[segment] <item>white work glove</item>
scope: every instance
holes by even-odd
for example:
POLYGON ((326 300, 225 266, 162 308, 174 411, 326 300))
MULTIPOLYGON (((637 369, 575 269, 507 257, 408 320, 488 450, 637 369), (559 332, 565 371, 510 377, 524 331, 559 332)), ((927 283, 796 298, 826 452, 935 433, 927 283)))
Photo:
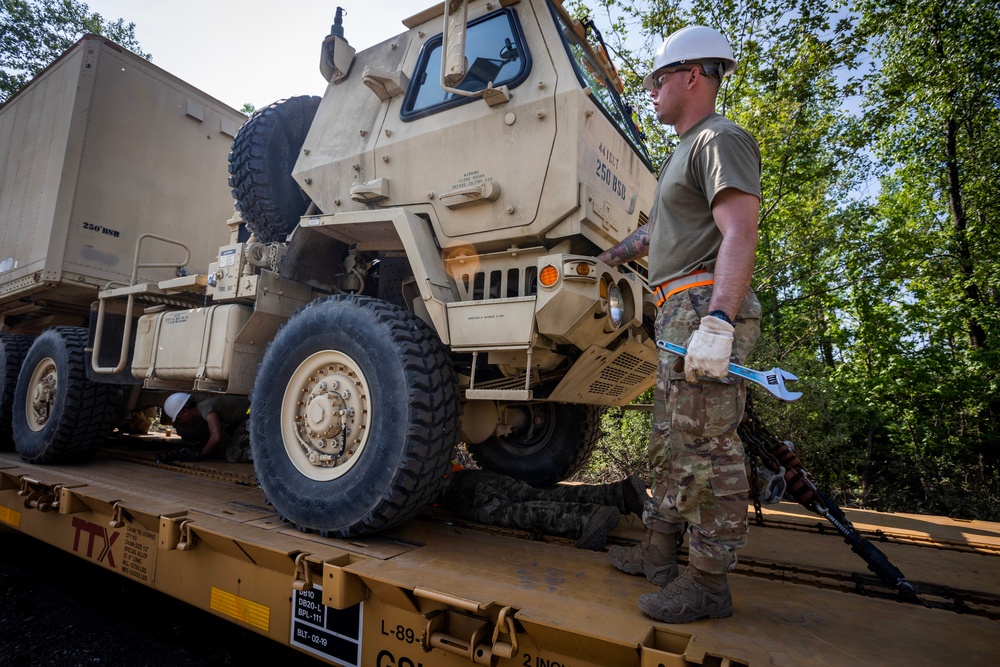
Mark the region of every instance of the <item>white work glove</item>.
POLYGON ((734 335, 734 327, 723 320, 713 316, 707 316, 701 319, 700 327, 692 334, 687 343, 687 352, 684 358, 684 373, 688 382, 695 383, 702 377, 722 379, 728 375, 728 367, 734 335))

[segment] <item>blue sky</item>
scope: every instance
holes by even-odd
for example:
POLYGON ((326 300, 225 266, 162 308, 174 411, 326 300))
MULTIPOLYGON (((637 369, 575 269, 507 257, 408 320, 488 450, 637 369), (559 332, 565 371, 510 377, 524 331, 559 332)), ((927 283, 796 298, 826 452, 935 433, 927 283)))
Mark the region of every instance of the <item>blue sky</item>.
POLYGON ((331 28, 338 4, 347 11, 344 19, 345 37, 359 51, 405 31, 402 20, 435 4, 437 0, 290 0, 281 3, 270 0, 83 0, 91 9, 110 21, 119 18, 136 24, 136 37, 145 52, 152 54, 154 64, 235 108, 240 108, 246 101, 259 108, 281 98, 305 94, 323 95, 326 83, 318 71, 320 44, 331 28))

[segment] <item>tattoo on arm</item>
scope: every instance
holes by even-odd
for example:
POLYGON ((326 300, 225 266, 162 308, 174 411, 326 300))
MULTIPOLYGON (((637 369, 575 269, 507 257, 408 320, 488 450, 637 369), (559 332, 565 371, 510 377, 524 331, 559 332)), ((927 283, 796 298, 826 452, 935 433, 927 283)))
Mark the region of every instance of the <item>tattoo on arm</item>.
POLYGON ((648 253, 649 247, 649 231, 646 225, 639 228, 620 243, 607 252, 621 263, 637 257, 643 257, 648 253))

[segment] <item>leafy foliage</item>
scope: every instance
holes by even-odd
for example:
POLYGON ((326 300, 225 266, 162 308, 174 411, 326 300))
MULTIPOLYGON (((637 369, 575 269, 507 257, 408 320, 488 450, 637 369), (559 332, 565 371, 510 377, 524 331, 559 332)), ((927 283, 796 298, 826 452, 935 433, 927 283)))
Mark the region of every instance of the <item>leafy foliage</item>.
POLYGON ((646 443, 651 425, 651 412, 640 408, 651 404, 653 391, 651 387, 634 401, 639 409, 627 409, 612 407, 606 409, 602 416, 602 442, 584 469, 577 474, 576 479, 593 483, 606 483, 635 474, 645 479, 649 479, 649 466, 646 443))
POLYGON ((91 11, 87 4, 74 0, 0 0, 0 103, 5 101, 86 33, 104 35, 149 60, 149 55, 142 52, 134 34, 135 24, 120 19, 110 21, 91 11))
MULTIPOLYGON (((1000 168, 1000 53, 1000 6, 993 0, 945 4, 931 0, 860 0, 830 4, 816 0, 668 1, 591 0, 574 4, 577 16, 593 10, 622 67, 623 77, 655 153, 666 154, 677 138, 657 124, 639 84, 663 35, 694 22, 715 27, 728 36, 741 65, 720 91, 719 109, 757 136, 764 158, 760 235, 754 284, 765 310, 762 336, 749 363, 765 368, 777 364, 798 374, 805 397, 790 406, 760 399, 755 405, 772 431, 794 441, 814 479, 848 505, 1000 520, 1000 406, 997 341, 1000 312, 1000 215, 995 176, 1000 168)), ((641 446, 630 413, 604 417, 611 469, 641 446)))

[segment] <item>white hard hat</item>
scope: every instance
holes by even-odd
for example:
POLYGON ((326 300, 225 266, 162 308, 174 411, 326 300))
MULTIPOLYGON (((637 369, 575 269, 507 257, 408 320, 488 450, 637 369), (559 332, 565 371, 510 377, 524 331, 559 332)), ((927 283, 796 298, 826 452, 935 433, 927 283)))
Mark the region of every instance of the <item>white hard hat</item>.
POLYGON ((721 64, 721 76, 728 76, 735 72, 737 65, 733 52, 728 41, 718 30, 705 26, 688 26, 673 33, 666 38, 657 51, 654 60, 652 71, 643 78, 643 85, 648 91, 653 89, 653 74, 661 69, 678 66, 693 61, 721 64))
POLYGON ((177 416, 187 403, 191 396, 189 393, 173 393, 165 400, 163 408, 165 413, 173 420, 175 420, 177 416))

